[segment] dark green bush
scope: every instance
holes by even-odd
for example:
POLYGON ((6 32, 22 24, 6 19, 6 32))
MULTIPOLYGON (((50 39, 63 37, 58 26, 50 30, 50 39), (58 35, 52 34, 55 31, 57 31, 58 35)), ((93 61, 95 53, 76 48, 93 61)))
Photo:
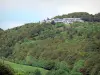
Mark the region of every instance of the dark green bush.
POLYGON ((36 69, 34 73, 34 75, 42 75, 40 71, 41 70, 36 69))
POLYGON ((46 63, 44 67, 44 69, 51 70, 55 68, 55 62, 51 61, 50 61, 46 63))
POLYGON ((2 64, 1 62, 0 65, 0 75, 14 75, 14 71, 10 66, 2 64))

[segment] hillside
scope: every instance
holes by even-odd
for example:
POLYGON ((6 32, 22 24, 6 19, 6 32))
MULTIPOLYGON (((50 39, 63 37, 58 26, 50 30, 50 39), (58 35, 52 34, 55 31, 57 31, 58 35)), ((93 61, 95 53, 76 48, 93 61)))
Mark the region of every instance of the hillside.
MULTIPOLYGON (((35 67, 42 68, 46 70, 48 70, 48 72, 46 75, 69 75, 100 75, 100 58, 99 60, 100 54, 100 22, 86 22, 82 23, 76 22, 72 24, 55 23, 57 24, 45 23, 41 24, 37 23, 29 23, 22 26, 6 30, 1 33, 3 34, 0 34, 0 57, 4 57, 2 58, 6 60, 16 63, 17 63, 15 67, 18 68, 19 65, 17 64, 27 65, 24 67, 26 71, 26 69, 30 68, 30 69, 35 67), (32 66, 30 67, 25 67, 27 66, 32 66)), ((15 66, 14 65, 12 62, 11 66, 15 66)))

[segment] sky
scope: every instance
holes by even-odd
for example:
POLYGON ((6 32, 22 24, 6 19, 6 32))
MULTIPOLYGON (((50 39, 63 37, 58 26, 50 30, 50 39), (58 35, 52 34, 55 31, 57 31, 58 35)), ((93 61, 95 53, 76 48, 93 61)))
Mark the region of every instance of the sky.
POLYGON ((0 0, 0 28, 1 28, 5 30, 9 28, 11 28, 25 24, 25 23, 36 22, 46 19, 47 17, 51 18, 58 15, 66 14, 74 12, 87 12, 91 14, 95 14, 99 12, 100 12, 100 0, 0 0))

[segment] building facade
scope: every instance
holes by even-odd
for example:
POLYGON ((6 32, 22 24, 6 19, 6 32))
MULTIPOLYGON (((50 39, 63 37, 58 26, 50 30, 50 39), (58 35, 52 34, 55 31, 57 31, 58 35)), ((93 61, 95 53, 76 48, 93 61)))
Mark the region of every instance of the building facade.
POLYGON ((53 21, 56 23, 63 23, 67 24, 75 22, 85 22, 80 18, 65 18, 61 19, 57 18, 55 19, 50 19, 44 20, 39 23, 41 23, 46 22, 44 23, 49 23, 53 21))

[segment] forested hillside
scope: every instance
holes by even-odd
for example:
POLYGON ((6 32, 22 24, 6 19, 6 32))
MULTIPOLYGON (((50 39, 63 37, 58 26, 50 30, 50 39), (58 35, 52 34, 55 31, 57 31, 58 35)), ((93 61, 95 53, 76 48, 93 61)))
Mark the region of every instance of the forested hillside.
MULTIPOLYGON (((72 24, 55 23, 57 24, 45 23, 40 24, 38 23, 29 23, 19 27, 17 27, 10 29, 3 31, 5 30, 0 29, 0 56, 2 60, 6 60, 15 63, 30 66, 35 67, 42 68, 49 71, 45 74, 48 75, 100 75, 100 22, 86 22, 82 23, 76 22, 72 24)), ((41 75, 41 73, 37 74, 34 75, 41 75)), ((31 74, 29 73, 29 75, 33 75, 31 74)))

